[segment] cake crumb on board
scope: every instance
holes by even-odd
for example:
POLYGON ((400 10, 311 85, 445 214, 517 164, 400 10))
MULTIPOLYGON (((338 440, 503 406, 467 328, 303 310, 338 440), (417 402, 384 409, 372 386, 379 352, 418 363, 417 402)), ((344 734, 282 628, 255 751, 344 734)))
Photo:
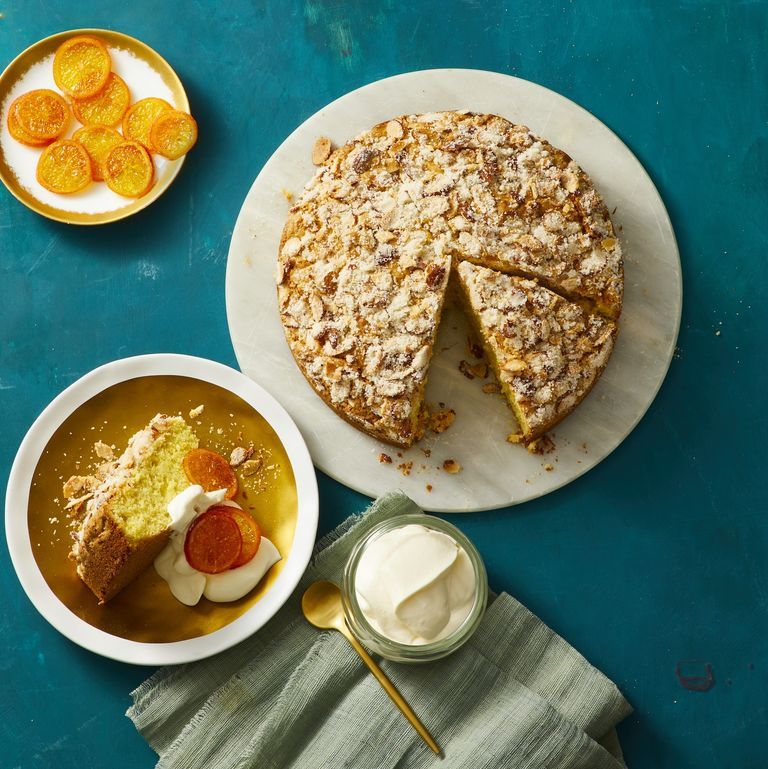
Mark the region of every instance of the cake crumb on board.
POLYGON ((314 165, 319 166, 323 164, 330 156, 332 149, 332 145, 331 140, 327 137, 318 137, 315 141, 312 148, 311 158, 314 165))
POLYGON ((436 411, 430 412, 427 425, 430 430, 438 434, 445 432, 453 423, 455 419, 456 413, 453 409, 443 407, 436 411))
POLYGON ((443 463, 442 469, 446 472, 450 474, 458 474, 462 469, 462 465, 454 459, 446 459, 443 463))
POLYGON ((546 434, 527 444, 527 449, 531 454, 540 455, 549 454, 556 450, 556 445, 552 436, 546 434))
POLYGON ((467 348, 470 355, 476 359, 480 359, 484 358, 484 352, 482 347, 478 340, 471 336, 467 336, 467 348))

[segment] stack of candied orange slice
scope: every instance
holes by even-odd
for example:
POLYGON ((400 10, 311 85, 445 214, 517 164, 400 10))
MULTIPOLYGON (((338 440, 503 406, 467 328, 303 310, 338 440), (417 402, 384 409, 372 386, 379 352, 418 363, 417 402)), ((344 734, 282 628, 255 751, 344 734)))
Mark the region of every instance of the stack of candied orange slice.
MULTIPOLYGON (((190 565, 199 571, 210 574, 217 573, 242 566, 252 560, 258 551, 261 540, 261 530, 253 517, 238 507, 225 504, 214 505, 194 520, 187 533, 184 545, 185 554, 190 565)), ((201 486, 205 491, 210 492, 220 489, 226 489, 225 500, 232 500, 238 492, 238 480, 230 464, 222 455, 206 448, 195 448, 188 452, 183 459, 183 469, 190 482, 201 486)))
POLYGON ((38 89, 23 94, 11 103, 7 117, 8 132, 18 141, 28 146, 44 148, 38 161, 37 180, 45 188, 55 193, 70 194, 84 190, 92 181, 104 181, 111 190, 123 196, 137 198, 147 193, 153 184, 155 172, 152 152, 174 161, 193 148, 197 138, 197 124, 190 114, 174 109, 165 99, 145 98, 131 105, 131 92, 121 77, 112 71, 112 61, 105 42, 93 36, 76 36, 65 41, 56 51, 53 64, 54 81, 60 90, 72 100, 70 104, 61 94, 49 89, 38 89), (69 139, 65 138, 73 115, 82 125, 69 139))

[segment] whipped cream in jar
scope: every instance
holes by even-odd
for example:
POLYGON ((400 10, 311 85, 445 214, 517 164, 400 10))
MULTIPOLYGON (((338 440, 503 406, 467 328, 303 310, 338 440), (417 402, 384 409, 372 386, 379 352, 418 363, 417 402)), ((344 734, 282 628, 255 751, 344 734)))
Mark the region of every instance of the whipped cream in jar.
POLYGON ((459 529, 439 518, 422 514, 409 514, 392 518, 369 529, 354 548, 345 568, 342 591, 346 620, 353 633, 370 649, 388 659, 405 662, 429 661, 449 655, 467 641, 480 623, 486 606, 488 590, 486 572, 478 551, 459 529))

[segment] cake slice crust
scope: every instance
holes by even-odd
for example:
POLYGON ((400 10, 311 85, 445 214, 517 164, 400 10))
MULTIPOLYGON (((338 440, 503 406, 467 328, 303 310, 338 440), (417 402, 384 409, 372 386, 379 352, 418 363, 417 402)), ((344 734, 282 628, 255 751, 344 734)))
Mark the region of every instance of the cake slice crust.
POLYGON ((590 312, 531 280, 506 274, 464 261, 456 269, 457 280, 466 311, 483 345, 498 381, 519 424, 519 432, 509 438, 528 444, 540 437, 571 412, 586 396, 603 371, 612 351, 617 332, 617 325, 609 319, 590 312))

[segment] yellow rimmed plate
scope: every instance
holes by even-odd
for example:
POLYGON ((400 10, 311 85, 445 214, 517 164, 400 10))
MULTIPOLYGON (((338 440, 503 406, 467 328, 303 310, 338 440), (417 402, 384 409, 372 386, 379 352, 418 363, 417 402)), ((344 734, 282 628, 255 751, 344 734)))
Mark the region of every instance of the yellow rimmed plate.
MULTIPOLYGON (((165 192, 177 176, 184 162, 184 157, 172 162, 155 155, 155 181, 149 192, 137 199, 122 198, 118 201, 116 194, 106 190, 103 182, 94 182, 84 191, 75 195, 55 195, 44 190, 34 181, 20 179, 19 169, 28 168, 32 152, 39 155, 43 148, 22 148, 28 150, 26 161, 16 162, 20 150, 13 145, 7 130, 7 110, 21 79, 35 67, 53 55, 58 47, 66 40, 77 35, 94 35, 104 40, 111 52, 122 58, 122 54, 131 54, 125 61, 130 64, 131 72, 124 76, 132 94, 132 103, 140 98, 153 95, 168 99, 178 110, 189 111, 189 102, 181 81, 169 63, 153 49, 131 36, 105 29, 73 29, 44 38, 26 49, 9 64, 0 76, 0 107, 2 111, 2 124, 0 128, 0 179, 13 196, 33 211, 52 220, 79 225, 93 225, 110 223, 127 217, 147 207, 165 192), (162 83, 160 94, 151 92, 155 74, 162 83), (149 79, 137 78, 136 72, 146 72, 147 67, 155 72, 149 79), (108 210, 94 210, 102 199, 106 200, 108 210), (94 200, 94 193, 100 195, 99 201, 94 200), (52 198, 62 198, 61 203, 52 198)), ((50 84, 37 82, 29 87, 49 87, 58 91, 54 83, 51 67, 50 84)), ((121 63, 113 54, 113 70, 122 76, 121 63)), ((73 118, 68 135, 80 126, 73 118)))

